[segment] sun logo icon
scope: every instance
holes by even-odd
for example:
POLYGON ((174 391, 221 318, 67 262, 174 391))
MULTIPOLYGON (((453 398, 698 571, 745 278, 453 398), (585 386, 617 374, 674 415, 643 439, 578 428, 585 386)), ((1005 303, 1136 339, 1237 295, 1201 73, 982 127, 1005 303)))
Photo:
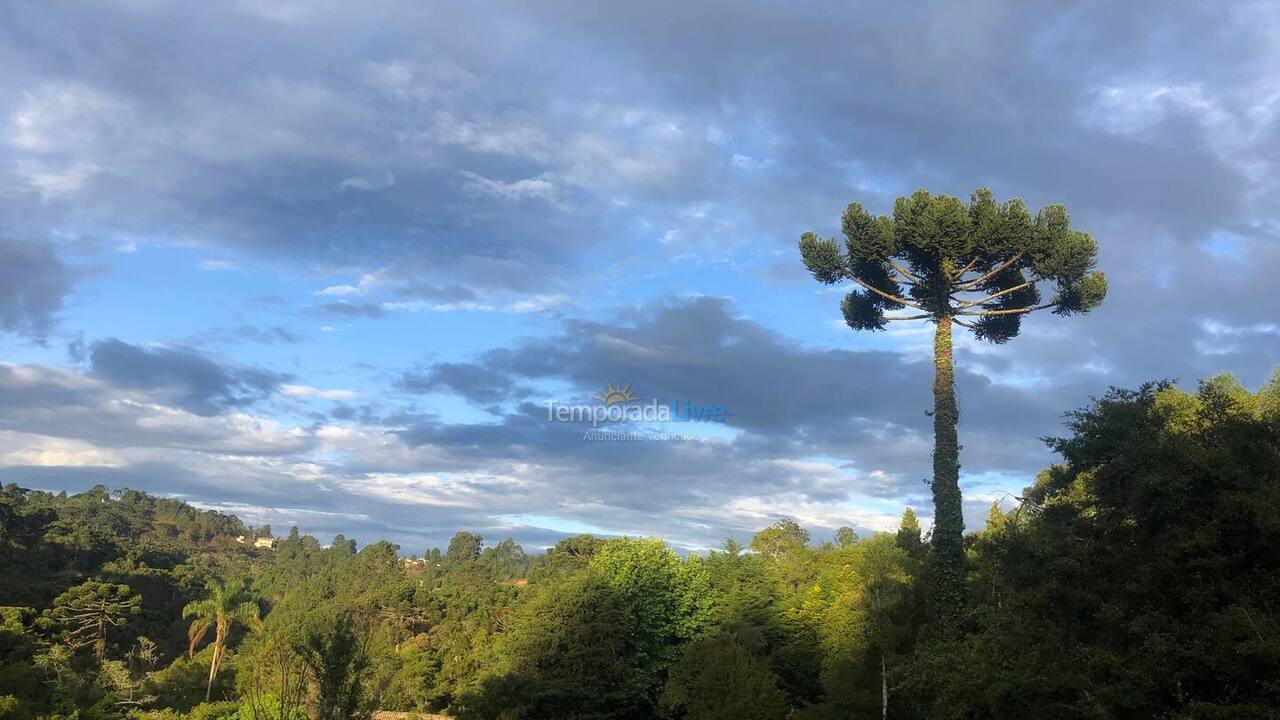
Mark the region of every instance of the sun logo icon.
POLYGON ((600 394, 594 397, 602 402, 606 407, 616 404, 623 404, 639 399, 631 393, 631 382, 624 386, 615 387, 608 381, 606 390, 600 394))

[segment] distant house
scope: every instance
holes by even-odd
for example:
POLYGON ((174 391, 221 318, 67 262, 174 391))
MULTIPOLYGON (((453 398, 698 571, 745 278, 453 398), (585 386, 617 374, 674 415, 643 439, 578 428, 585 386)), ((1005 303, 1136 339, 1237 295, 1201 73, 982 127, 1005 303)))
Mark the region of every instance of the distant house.
POLYGON ((262 548, 271 549, 275 547, 277 543, 277 539, 270 537, 266 537, 250 538, 244 535, 240 535, 235 538, 236 542, 243 545, 251 545, 256 548, 262 548))
POLYGON ((424 573, 428 565, 428 561, 426 558, 414 557, 401 557, 399 560, 400 565, 405 574, 410 577, 415 577, 424 573))

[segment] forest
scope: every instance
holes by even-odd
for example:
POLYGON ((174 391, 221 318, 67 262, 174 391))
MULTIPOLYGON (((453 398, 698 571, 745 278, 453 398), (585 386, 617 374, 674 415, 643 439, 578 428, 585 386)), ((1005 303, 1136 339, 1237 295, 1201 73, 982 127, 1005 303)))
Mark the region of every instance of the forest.
POLYGON ((1010 504, 993 506, 985 525, 964 535, 964 603, 958 619, 940 623, 930 577, 931 539, 909 508, 896 531, 861 537, 848 527, 821 538, 787 518, 712 551, 681 556, 658 538, 574 536, 538 552, 461 530, 444 549, 401 548, 384 541, 362 545, 341 535, 325 542, 294 529, 272 543, 270 527, 248 528, 238 518, 126 489, 54 494, 7 485, 0 498, 0 717, 4 720, 334 720, 394 712, 473 719, 739 720, 857 718, 1274 718, 1280 716, 1280 377, 1253 393, 1227 375, 1207 379, 1192 393, 1165 382, 1109 391, 1067 416, 1063 436, 1044 440, 1059 458, 1010 504))

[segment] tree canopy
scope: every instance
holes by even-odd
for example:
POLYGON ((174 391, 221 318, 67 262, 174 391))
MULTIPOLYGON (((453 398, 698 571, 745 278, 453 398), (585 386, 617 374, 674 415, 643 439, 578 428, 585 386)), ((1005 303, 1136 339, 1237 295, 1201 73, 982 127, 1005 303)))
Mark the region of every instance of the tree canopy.
POLYGON ((1033 216, 1022 201, 1016 198, 999 204, 989 189, 980 188, 973 193, 967 205, 957 198, 921 190, 895 201, 892 215, 873 216, 860 203, 851 203, 841 217, 844 244, 807 232, 800 241, 801 258, 816 280, 829 285, 851 280, 860 287, 849 292, 841 304, 845 321, 854 330, 880 330, 890 321, 949 318, 990 342, 1002 343, 1017 335, 1024 314, 1047 309, 1061 315, 1086 312, 1100 305, 1108 289, 1104 273, 1096 269, 1097 243, 1090 234, 1070 227, 1068 212, 1062 205, 1047 205, 1033 216), (1048 286, 1051 294, 1045 301, 1041 287, 1048 286))

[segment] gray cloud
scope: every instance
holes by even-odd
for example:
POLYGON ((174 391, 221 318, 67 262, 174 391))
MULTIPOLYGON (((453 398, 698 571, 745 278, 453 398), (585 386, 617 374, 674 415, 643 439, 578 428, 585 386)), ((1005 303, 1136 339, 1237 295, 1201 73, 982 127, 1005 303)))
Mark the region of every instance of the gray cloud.
MULTIPOLYGON (((911 435, 928 432, 932 367, 924 358, 895 352, 806 349, 752 320, 734 316, 730 301, 702 296, 694 299, 661 301, 633 311, 614 324, 576 320, 566 321, 563 333, 484 353, 474 364, 439 363, 405 375, 421 391, 446 388, 482 403, 492 403, 528 380, 568 379, 581 395, 561 402, 585 402, 608 382, 631 383, 640 397, 722 404, 732 413, 727 424, 758 436, 760 444, 793 444, 787 451, 821 454, 850 450, 857 437, 868 446, 879 444, 879 433, 911 435)), ((965 421, 971 430, 996 434, 1017 429, 1051 429, 1063 405, 1061 394, 1047 395, 998 384, 961 366, 959 377, 961 392, 974 405, 1000 407, 1001 413, 976 413, 965 421)))
MULTIPOLYGON (((315 444, 311 435, 273 422, 245 416, 203 414, 161 404, 166 401, 178 403, 188 401, 187 389, 179 385, 174 392, 150 386, 140 389, 118 387, 96 377, 69 370, 32 365, 23 366, 0 364, 0 430, 20 434, 28 439, 57 438, 112 450, 132 448, 175 449, 219 455, 272 457, 305 452, 315 444)), ((194 400, 196 410, 206 410, 209 403, 218 401, 216 397, 194 400)))
POLYGON ((52 327, 54 320, 73 284, 74 273, 64 265, 52 247, 42 244, 17 242, 0 236, 0 332, 9 332, 42 339, 52 327))
POLYGON ((245 406, 263 399, 273 393, 289 376, 261 369, 229 366, 217 363, 191 349, 160 347, 149 348, 132 345, 113 338, 94 342, 89 348, 89 361, 92 374, 120 388, 153 392, 171 404, 199 415, 210 416, 229 408, 245 406))
POLYGON ((509 377, 473 363, 446 363, 434 363, 425 369, 406 371, 399 382, 401 388, 413 393, 427 393, 436 391, 453 392, 477 403, 489 403, 510 398, 516 389, 509 377))
POLYGON ((472 290, 464 286, 458 285, 451 285, 439 286, 416 281, 412 278, 397 287, 396 292, 401 296, 418 299, 448 303, 474 301, 478 299, 478 295, 472 290))
POLYGON ((383 316, 385 312, 381 306, 375 303, 351 302, 342 301, 325 303, 315 306, 314 310, 321 315, 351 318, 355 317, 376 318, 383 316))
POLYGON ((283 344, 293 345, 303 341, 304 337, 295 331, 278 324, 264 325, 257 325, 242 323, 237 325, 221 328, 216 328, 201 335, 202 340, 233 343, 238 342, 250 342, 268 345, 283 344))
MULTIPOLYGON (((730 530, 740 535, 770 521, 768 512, 707 520, 713 509, 759 501, 764 508, 828 508, 831 525, 865 523, 839 514, 860 497, 928 507, 926 478, 929 474, 931 365, 922 357, 891 352, 807 349, 751 320, 735 316, 731 303, 720 298, 661 301, 632 311, 615 324, 570 320, 559 334, 484 353, 471 364, 439 363, 408 373, 422 391, 451 391, 490 406, 506 401, 510 410, 487 423, 446 423, 433 416, 402 415, 384 418, 381 424, 406 428, 397 434, 430 457, 425 466, 445 472, 484 468, 517 468, 536 487, 552 488, 549 500, 563 504, 557 512, 616 526, 661 528, 676 537, 711 543, 730 530), (583 425, 548 422, 543 397, 529 401, 528 384, 547 381, 576 388, 569 396, 553 398, 564 403, 585 403, 607 383, 629 383, 641 398, 723 404, 731 414, 726 425, 736 434, 724 442, 585 442, 583 425), (591 510, 580 515, 570 509, 576 502, 591 510)), ((1014 493, 1052 458, 1036 437, 1061 429, 1061 412, 1099 386, 1097 375, 1048 389, 1001 384, 962 367, 958 379, 965 417, 961 428, 967 474, 1008 473, 1014 493)), ((977 500, 971 509, 980 522, 990 501, 977 500)), ((355 464, 349 470, 391 470, 397 468, 355 464)), ((662 428, 683 433, 689 426, 662 428)))

